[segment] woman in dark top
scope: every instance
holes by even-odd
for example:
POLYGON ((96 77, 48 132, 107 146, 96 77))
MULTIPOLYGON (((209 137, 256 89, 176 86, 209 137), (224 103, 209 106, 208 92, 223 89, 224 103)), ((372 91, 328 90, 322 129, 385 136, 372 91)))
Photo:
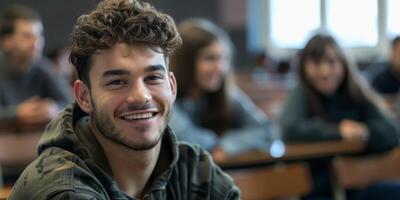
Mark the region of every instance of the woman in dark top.
POLYGON ((269 141, 268 122, 265 115, 250 100, 245 94, 236 87, 231 79, 232 73, 231 65, 232 49, 232 45, 230 40, 225 32, 214 24, 209 21, 202 19, 188 19, 180 24, 179 29, 183 42, 182 47, 177 50, 171 57, 171 70, 176 75, 178 92, 171 120, 171 124, 178 138, 185 141, 198 144, 210 151, 212 153, 215 160, 224 159, 227 155, 231 155, 254 149, 266 150, 269 141))
MULTIPOLYGON (((299 65, 299 85, 288 97, 280 119, 283 135, 286 141, 315 141, 338 140, 360 140, 365 142, 367 147, 365 153, 373 153, 385 151, 392 149, 399 143, 398 130, 394 123, 390 117, 381 98, 370 89, 367 83, 363 81, 352 64, 346 59, 343 51, 337 43, 331 36, 321 35, 317 35, 311 38, 300 54, 299 65)), ((314 177, 314 193, 310 196, 330 196, 330 187, 329 162, 318 162, 316 163, 311 163, 312 172, 314 177)))
POLYGON ((299 68, 300 76, 299 85, 289 96, 285 107, 281 116, 281 123, 285 139, 291 141, 352 140, 358 139, 366 142, 368 146, 367 150, 372 153, 391 149, 398 144, 398 136, 396 127, 389 115, 381 98, 368 87, 367 82, 362 82, 359 75, 354 67, 345 57, 343 52, 333 38, 329 36, 318 35, 313 37, 302 51, 299 62, 299 68))

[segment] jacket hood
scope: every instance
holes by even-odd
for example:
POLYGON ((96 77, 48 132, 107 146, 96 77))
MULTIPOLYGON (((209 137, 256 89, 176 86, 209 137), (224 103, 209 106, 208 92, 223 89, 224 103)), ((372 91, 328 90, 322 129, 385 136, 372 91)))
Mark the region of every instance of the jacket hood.
POLYGON ((75 133, 74 129, 74 125, 79 119, 88 115, 87 113, 83 112, 80 108, 76 103, 72 103, 60 112, 55 119, 52 120, 47 126, 42 136, 39 141, 39 145, 38 150, 39 155, 46 149, 50 147, 58 147, 67 150, 71 152, 78 153, 82 147, 81 143, 75 133))

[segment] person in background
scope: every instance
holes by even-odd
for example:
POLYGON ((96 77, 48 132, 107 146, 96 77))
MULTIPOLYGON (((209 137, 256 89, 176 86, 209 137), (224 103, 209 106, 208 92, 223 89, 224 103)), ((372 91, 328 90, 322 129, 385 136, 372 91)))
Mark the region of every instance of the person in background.
POLYGON ((264 80, 264 83, 270 79, 275 79, 276 77, 280 77, 281 75, 279 72, 278 66, 278 62, 269 55, 265 49, 265 52, 259 53, 256 55, 255 60, 255 64, 253 68, 252 69, 251 74, 252 80, 258 83, 262 83, 264 80))
POLYGON ((42 52, 44 41, 42 33, 43 27, 39 14, 34 10, 28 7, 21 5, 14 5, 3 10, 0 21, 0 42, 1 46, 0 59, 0 122, 3 124, 16 123, 22 125, 29 125, 46 123, 54 117, 61 108, 72 101, 72 96, 66 84, 59 80, 50 69, 50 63, 42 58, 42 52))
POLYGON ((264 52, 260 53, 257 54, 255 58, 255 68, 259 70, 259 71, 263 71, 267 73, 279 73, 278 64, 279 64, 277 60, 273 59, 266 50, 264 52))
POLYGON ((138 0, 108 0, 100 2, 96 9, 78 18, 77 24, 72 34, 72 47, 70 58, 77 71, 79 79, 74 83, 74 93, 76 102, 66 108, 48 125, 39 145, 39 157, 26 168, 14 186, 10 200, 31 199, 102 199, 144 199, 148 200, 163 199, 185 200, 190 199, 224 199, 228 200, 239 199, 239 191, 232 179, 217 166, 207 152, 201 148, 177 141, 172 129, 168 126, 173 103, 176 95, 176 81, 173 73, 169 72, 169 56, 182 42, 174 22, 170 16, 159 11, 149 4, 138 0))
MULTIPOLYGON (((366 146, 365 153, 376 153, 390 150, 399 144, 398 130, 385 108, 383 100, 368 87, 368 83, 361 80, 357 70, 346 58, 343 51, 334 38, 328 35, 318 34, 311 38, 301 52, 299 60, 299 84, 289 95, 285 106, 281 114, 280 123, 285 141, 318 141, 341 140, 357 140, 365 142, 366 146)), ((314 190, 310 197, 331 197, 329 166, 328 162, 311 164, 314 183, 314 190)), ((371 193, 369 199, 377 199, 377 194, 371 193)), ((393 192, 397 200, 400 192, 393 192)), ((400 191, 398 186, 395 191, 400 191)))
POLYGON ((53 68, 56 73, 59 77, 63 79, 73 88, 73 85, 76 79, 77 79, 76 74, 71 63, 69 61, 70 48, 68 47, 59 47, 53 49, 48 52, 47 56, 53 64, 53 68))
POLYGON ((378 70, 380 71, 374 75, 372 79, 372 85, 375 90, 380 93, 386 95, 394 95, 400 92, 400 36, 397 36, 392 40, 391 45, 390 59, 389 62, 384 65, 382 70, 378 70))
POLYGON ((233 52, 232 44, 226 33, 214 24, 207 20, 203 19, 188 19, 180 24, 179 29, 184 44, 171 56, 171 69, 176 75, 178 86, 178 90, 177 99, 172 116, 171 124, 180 140, 198 144, 211 152, 215 160, 222 160, 228 156, 255 149, 266 150, 269 140, 269 123, 266 117, 241 90, 236 87, 232 81, 232 72, 231 63, 233 52))

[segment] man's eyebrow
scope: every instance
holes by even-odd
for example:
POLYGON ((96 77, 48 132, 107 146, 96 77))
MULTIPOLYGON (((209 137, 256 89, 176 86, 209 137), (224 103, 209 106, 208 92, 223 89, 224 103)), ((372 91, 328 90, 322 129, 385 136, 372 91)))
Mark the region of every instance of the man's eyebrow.
POLYGON ((166 71, 166 67, 164 65, 160 64, 155 64, 157 65, 151 65, 145 68, 145 72, 160 71, 166 71))
POLYGON ((129 71, 121 69, 115 69, 111 70, 108 70, 104 72, 102 76, 104 77, 116 75, 129 75, 130 73, 129 71))

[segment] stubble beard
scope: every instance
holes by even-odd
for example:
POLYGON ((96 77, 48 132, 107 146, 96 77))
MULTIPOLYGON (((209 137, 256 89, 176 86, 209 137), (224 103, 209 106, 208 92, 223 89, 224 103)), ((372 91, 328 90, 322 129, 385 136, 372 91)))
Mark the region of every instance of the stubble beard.
MULTIPOLYGON (((167 112, 165 120, 161 124, 158 131, 158 138, 153 141, 154 142, 138 144, 133 141, 125 136, 122 131, 117 128, 112 124, 112 120, 108 118, 106 114, 102 113, 97 107, 95 103, 91 99, 93 107, 93 112, 91 118, 93 125, 97 128, 101 135, 113 142, 123 146, 129 149, 137 151, 142 151, 149 150, 153 148, 160 142, 164 135, 166 128, 171 116, 171 109, 167 112)), ((135 131, 140 131, 138 132, 144 131, 143 128, 137 127, 135 131)))

